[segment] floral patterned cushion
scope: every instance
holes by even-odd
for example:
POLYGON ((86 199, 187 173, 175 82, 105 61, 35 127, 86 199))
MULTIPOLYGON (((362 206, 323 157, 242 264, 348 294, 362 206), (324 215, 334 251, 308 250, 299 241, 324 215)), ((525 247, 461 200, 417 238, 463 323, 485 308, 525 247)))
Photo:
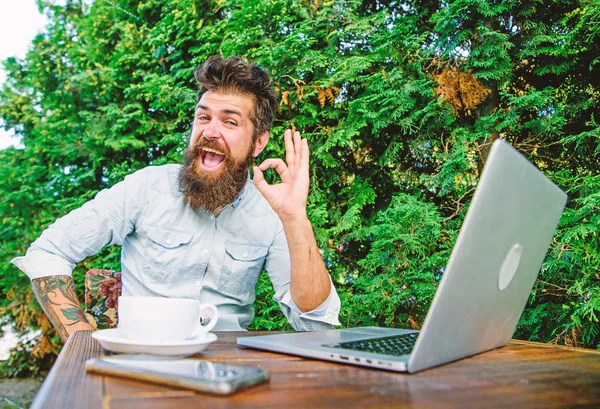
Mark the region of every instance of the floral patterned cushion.
POLYGON ((122 287, 121 278, 121 273, 110 270, 91 269, 86 273, 85 286, 85 308, 88 321, 95 329, 106 329, 116 327, 118 318, 117 314, 118 304, 118 297, 120 296, 122 287))

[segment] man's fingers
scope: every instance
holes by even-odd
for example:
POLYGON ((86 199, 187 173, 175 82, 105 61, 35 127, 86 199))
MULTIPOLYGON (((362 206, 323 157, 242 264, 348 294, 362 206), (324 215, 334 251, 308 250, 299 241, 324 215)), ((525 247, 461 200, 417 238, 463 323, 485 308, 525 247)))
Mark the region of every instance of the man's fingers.
POLYGON ((294 145, 292 139, 292 131, 289 129, 287 129, 284 134, 284 141, 286 153, 286 161, 289 168, 294 169, 295 165, 295 152, 294 145))
POLYGON ((302 144, 300 134, 299 132, 294 132, 293 137, 293 142, 295 154, 294 161, 295 165, 295 169, 301 166, 301 158, 302 144))
POLYGON ((309 171, 310 167, 309 160, 310 153, 308 143, 306 139, 302 139, 300 146, 300 155, 296 170, 296 178, 299 178, 308 181, 310 172, 309 171))
POLYGON ((270 158, 265 160, 258 166, 261 171, 263 171, 269 168, 274 168, 280 173, 288 169, 286 164, 282 159, 278 158, 270 158))
POLYGON ((253 177, 253 183, 255 187, 259 190, 259 192, 263 193, 264 189, 268 187, 269 185, 264 178, 263 172, 256 166, 254 166, 253 169, 254 174, 253 177))
POLYGON ((304 172, 308 173, 310 167, 309 160, 310 156, 310 152, 308 143, 306 139, 303 139, 302 142, 300 164, 299 168, 304 172))
POLYGON ((255 184, 258 182, 264 181, 264 177, 263 173, 259 168, 258 166, 253 166, 253 171, 254 175, 253 176, 253 180, 255 184))
MULTIPOLYGON (((290 175, 288 170, 288 166, 286 164, 283 160, 278 158, 273 159, 267 159, 259 165, 258 170, 263 171, 269 168, 274 168, 281 177, 282 182, 288 182, 290 175)), ((263 173, 261 172, 261 177, 263 173)))

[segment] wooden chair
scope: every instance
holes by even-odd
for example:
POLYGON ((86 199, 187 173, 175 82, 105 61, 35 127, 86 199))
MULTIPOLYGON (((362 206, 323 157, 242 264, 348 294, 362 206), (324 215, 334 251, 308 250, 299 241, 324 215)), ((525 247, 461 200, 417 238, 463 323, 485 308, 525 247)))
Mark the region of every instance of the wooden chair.
POLYGON ((121 294, 122 285, 121 282, 121 273, 111 270, 91 269, 86 273, 85 284, 85 310, 88 321, 95 329, 101 329, 116 328, 118 320, 118 298, 121 294))

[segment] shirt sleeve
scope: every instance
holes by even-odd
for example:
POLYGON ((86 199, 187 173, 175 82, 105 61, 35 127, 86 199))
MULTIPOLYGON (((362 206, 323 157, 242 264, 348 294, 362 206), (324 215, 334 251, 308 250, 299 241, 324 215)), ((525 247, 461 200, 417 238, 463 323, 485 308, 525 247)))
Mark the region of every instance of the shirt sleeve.
POLYGON ((289 250, 281 222, 279 220, 277 232, 273 243, 269 250, 266 262, 265 267, 273 284, 275 291, 274 299, 279 303, 280 308, 293 328, 298 331, 330 330, 334 325, 340 325, 339 318, 340 307, 341 305, 339 297, 333 283, 331 283, 331 290, 327 299, 319 307, 307 312, 303 312, 297 307, 290 294, 291 266, 289 250))
POLYGON ((115 244, 121 245, 126 236, 133 231, 136 219, 141 211, 141 205, 145 191, 144 185, 144 171, 139 171, 127 177, 121 182, 108 189, 103 190, 96 195, 94 199, 57 220, 47 228, 37 240, 28 249, 25 256, 15 258, 10 261, 31 279, 54 275, 71 275, 76 263, 99 252, 103 247, 115 244))

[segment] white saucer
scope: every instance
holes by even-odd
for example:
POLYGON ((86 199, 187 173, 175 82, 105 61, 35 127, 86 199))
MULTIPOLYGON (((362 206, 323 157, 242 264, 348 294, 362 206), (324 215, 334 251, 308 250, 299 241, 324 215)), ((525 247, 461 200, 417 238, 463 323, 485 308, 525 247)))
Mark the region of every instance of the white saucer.
POLYGON ((117 353, 141 353, 166 356, 175 356, 180 357, 193 355, 202 351, 211 343, 217 340, 217 336, 212 333, 203 334, 200 336, 181 341, 164 341, 150 342, 125 338, 120 332, 118 328, 114 329, 99 330, 92 333, 92 338, 96 339, 101 345, 106 350, 117 353))

